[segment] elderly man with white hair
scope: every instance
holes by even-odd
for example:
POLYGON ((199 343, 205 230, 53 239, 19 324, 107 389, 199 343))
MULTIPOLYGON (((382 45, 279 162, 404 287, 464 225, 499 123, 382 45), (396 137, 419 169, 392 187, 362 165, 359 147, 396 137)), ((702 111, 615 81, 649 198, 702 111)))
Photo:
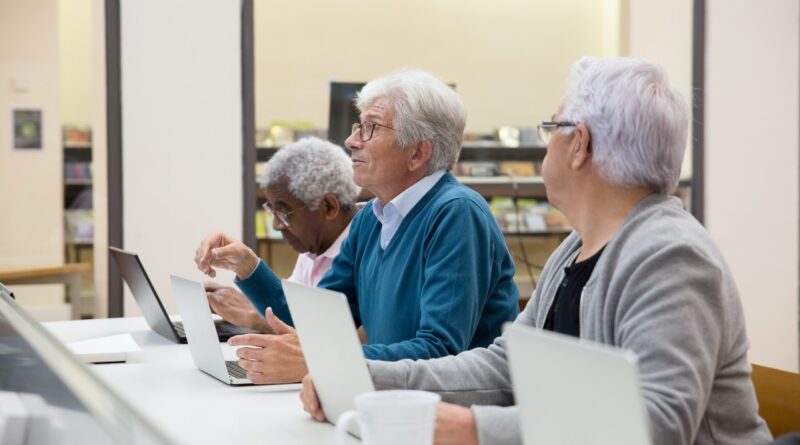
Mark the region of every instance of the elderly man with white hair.
MULTIPOLYGON (((553 118, 540 126, 540 136, 548 143, 542 171, 549 201, 562 211, 575 229, 549 258, 529 304, 514 322, 631 350, 638 355, 641 387, 653 445, 706 444, 762 444, 770 441, 770 433, 759 415, 747 358, 748 345, 742 307, 731 272, 707 232, 683 207, 679 199, 668 195, 677 185, 687 137, 688 109, 680 95, 669 85, 663 70, 643 60, 583 58, 573 65, 567 94, 553 118)), ((490 347, 471 350, 456 356, 424 361, 368 362, 377 389, 409 387, 439 392, 446 402, 439 406, 436 428, 436 444, 521 444, 521 435, 511 385, 505 338, 500 336, 490 347)), ((306 410, 319 420, 325 418, 310 380, 306 379, 301 395, 306 410)))
MULTIPOLYGON (((272 225, 299 255, 289 281, 315 287, 337 256, 342 242, 348 233, 350 223, 357 211, 358 186, 352 180, 352 162, 340 146, 314 137, 309 137, 283 147, 275 153, 266 165, 260 181, 266 198, 264 209, 272 215, 272 225)), ((264 332, 272 332, 275 328, 269 325, 263 316, 265 307, 255 306, 243 295, 233 287, 205 282, 208 299, 213 310, 229 322, 264 332)), ((219 257, 244 255, 239 268, 252 270, 258 262, 257 255, 241 243, 231 239, 223 233, 212 233, 203 242, 222 246, 216 252, 219 257)), ((284 307, 274 308, 279 317, 288 317, 288 309, 284 307)))
MULTIPOLYGON (((359 93, 356 103, 361 115, 345 145, 351 150, 354 182, 376 195, 353 219, 349 233, 331 267, 318 286, 346 294, 355 323, 363 327, 368 343, 362 347, 366 358, 385 360, 415 359, 440 357, 491 344, 500 333, 502 324, 515 318, 518 311, 518 292, 513 280, 514 265, 502 234, 483 197, 459 183, 449 171, 454 166, 460 152, 466 114, 460 97, 454 90, 429 73, 414 70, 397 72, 368 83, 359 93)), ((280 336, 249 334, 232 338, 229 344, 257 346, 238 349, 239 364, 248 371, 248 378, 259 383, 277 383, 300 380, 307 372, 300 345, 292 328, 281 283, 263 262, 255 262, 246 254, 221 256, 222 243, 206 239, 198 250, 196 260, 200 270, 211 275, 216 266, 236 271, 238 285, 257 308, 271 307, 288 324, 284 324, 267 309, 267 319, 280 336)))

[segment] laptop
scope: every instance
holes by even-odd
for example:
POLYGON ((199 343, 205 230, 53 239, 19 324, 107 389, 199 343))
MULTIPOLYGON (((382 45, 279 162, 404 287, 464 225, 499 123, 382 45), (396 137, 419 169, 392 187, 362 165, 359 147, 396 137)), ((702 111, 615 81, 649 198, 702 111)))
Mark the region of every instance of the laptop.
MULTIPOLYGON (((307 366, 312 379, 323 410, 329 422, 334 423, 344 411, 355 409, 354 398, 358 395, 375 391, 364 357, 363 352, 347 299, 344 294, 324 289, 310 287, 282 280, 283 288, 305 357, 307 366)), ((351 433, 357 434, 357 430, 351 429, 351 433)))
MULTIPOLYGON (((141 261, 137 254, 114 247, 109 247, 109 251, 114 259, 122 276, 132 293, 143 315, 151 329, 162 336, 177 343, 186 343, 187 339, 182 322, 175 322, 171 321, 143 266, 141 261)), ((237 335, 256 332, 250 329, 237 326, 223 320, 215 320, 218 341, 225 341, 231 337, 237 335)), ((204 291, 202 301, 207 302, 204 291)))
POLYGON ((518 407, 524 444, 571 445, 581 443, 591 443, 595 445, 646 445, 651 443, 643 398, 640 393, 637 358, 634 352, 516 324, 508 324, 506 331, 510 367, 515 399, 518 407))
POLYGON ((216 333, 210 309, 205 297, 206 293, 202 283, 171 275, 170 277, 174 296, 177 302, 188 340, 189 346, 193 360, 197 368, 221 381, 230 385, 251 385, 252 383, 246 376, 247 372, 239 366, 236 360, 226 361, 216 333))

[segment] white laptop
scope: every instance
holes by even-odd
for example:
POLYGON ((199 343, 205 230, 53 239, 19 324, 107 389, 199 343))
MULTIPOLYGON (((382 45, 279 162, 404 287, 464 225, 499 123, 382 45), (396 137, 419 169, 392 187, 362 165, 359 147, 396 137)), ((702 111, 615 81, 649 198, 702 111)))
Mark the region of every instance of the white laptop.
POLYGON ((238 365, 237 361, 226 361, 220 343, 206 296, 204 286, 198 282, 171 275, 171 281, 174 297, 177 303, 193 360, 197 368, 221 381, 230 385, 248 385, 253 383, 246 378, 246 371, 238 365))
POLYGON ((323 410, 329 422, 334 423, 344 411, 355 409, 354 399, 357 395, 374 391, 374 386, 364 359, 363 352, 347 299, 343 294, 323 289, 310 287, 282 280, 283 288, 305 357, 307 366, 311 375, 323 410))
POLYGON ((646 445, 651 444, 644 403, 640 393, 637 359, 634 353, 609 346, 516 324, 505 329, 515 399, 518 406, 524 444, 571 445, 585 443, 596 445, 646 445))

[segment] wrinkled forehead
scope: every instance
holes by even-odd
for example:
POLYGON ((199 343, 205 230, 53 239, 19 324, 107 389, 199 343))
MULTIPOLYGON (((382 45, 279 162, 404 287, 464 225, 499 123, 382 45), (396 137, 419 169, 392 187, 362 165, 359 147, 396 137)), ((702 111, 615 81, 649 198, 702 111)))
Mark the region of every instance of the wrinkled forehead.
POLYGON ((394 105, 387 97, 379 97, 370 102, 361 110, 360 117, 362 122, 371 121, 390 121, 394 114, 394 105))

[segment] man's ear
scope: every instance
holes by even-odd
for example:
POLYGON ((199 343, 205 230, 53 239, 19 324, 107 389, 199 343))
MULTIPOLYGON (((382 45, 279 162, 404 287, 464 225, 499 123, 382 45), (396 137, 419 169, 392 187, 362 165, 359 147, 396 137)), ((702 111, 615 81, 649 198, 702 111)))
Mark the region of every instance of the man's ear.
POLYGON ((341 204, 336 196, 332 194, 326 194, 323 198, 320 204, 324 211, 324 216, 326 220, 333 220, 338 216, 341 211, 341 204))
POLYGON ((584 166, 588 162, 591 157, 591 134, 585 124, 581 123, 576 125, 572 144, 570 148, 571 160, 570 165, 573 170, 578 170, 584 166))
POLYGON ((408 148, 411 152, 408 162, 408 167, 410 171, 416 171, 420 169, 427 169, 428 162, 432 155, 432 143, 428 140, 423 140, 408 148))

